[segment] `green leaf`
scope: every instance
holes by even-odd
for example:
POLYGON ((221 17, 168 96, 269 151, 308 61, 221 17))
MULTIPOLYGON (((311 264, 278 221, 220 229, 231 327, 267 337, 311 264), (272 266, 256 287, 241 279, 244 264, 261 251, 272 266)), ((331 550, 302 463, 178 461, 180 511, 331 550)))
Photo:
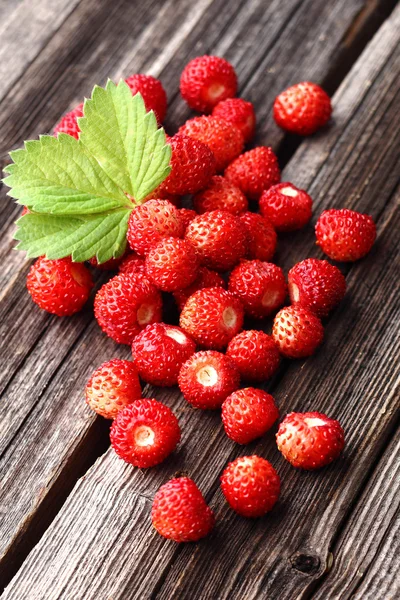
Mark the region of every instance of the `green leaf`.
POLYGON ((110 259, 120 256, 125 251, 127 225, 130 213, 130 209, 120 209, 105 215, 68 216, 50 215, 33 213, 24 215, 17 222, 17 230, 14 238, 21 241, 16 248, 27 251, 28 257, 37 257, 45 254, 50 259, 57 259, 69 256, 76 262, 82 262, 96 256, 99 263, 105 262, 110 259))
POLYGON ((139 203, 147 196, 166 178, 170 171, 171 147, 166 142, 164 130, 158 128, 157 121, 153 111, 147 112, 141 95, 137 94, 133 97, 129 87, 122 79, 118 85, 109 80, 105 89, 95 86, 91 99, 85 101, 83 117, 78 120, 81 131, 80 139, 96 159, 113 182, 133 198, 135 203, 139 203))

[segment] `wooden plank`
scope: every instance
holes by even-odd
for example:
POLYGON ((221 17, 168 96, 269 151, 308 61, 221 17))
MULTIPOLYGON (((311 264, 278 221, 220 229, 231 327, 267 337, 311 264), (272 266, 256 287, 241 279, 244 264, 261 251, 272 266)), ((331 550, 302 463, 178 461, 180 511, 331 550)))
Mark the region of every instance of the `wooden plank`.
MULTIPOLYGON (((398 349, 395 334, 397 296, 392 284, 396 271, 398 216, 393 192, 399 156, 393 141, 399 118, 394 107, 399 91, 394 69, 400 16, 399 9, 376 36, 335 97, 336 126, 305 143, 286 170, 296 181, 310 169, 315 182, 311 187, 318 211, 333 202, 325 183, 333 184, 337 204, 371 211, 379 221, 379 242, 368 258, 350 269, 348 297, 328 324, 326 345, 315 357, 303 363, 291 364, 274 390, 282 411, 311 408, 326 411, 341 419, 348 434, 348 446, 343 460, 318 474, 297 472, 282 462, 271 437, 246 448, 246 452, 258 451, 276 463, 284 481, 283 500, 271 516, 255 522, 237 518, 226 506, 218 489, 218 477, 226 462, 242 452, 222 434, 218 415, 192 410, 173 390, 156 394, 176 410, 184 432, 181 450, 162 466, 145 473, 130 468, 108 452, 78 484, 61 511, 4 593, 4 598, 27 598, 36 591, 48 598, 64 597, 163 598, 186 598, 188 589, 193 597, 295 598, 323 573, 330 544, 358 492, 370 466, 387 439, 394 422, 396 372, 388 373, 388 365, 394 366, 398 349), (159 485, 177 471, 186 471, 195 478, 218 513, 219 529, 208 539, 197 545, 177 546, 157 536, 142 511, 149 513, 152 495, 159 485), (356 194, 348 194, 352 170, 357 171, 356 194), (351 155, 343 164, 339 159, 350 145, 351 155)), ((295 250, 297 261, 313 252, 313 234, 311 228, 300 237, 282 240, 280 258, 288 268, 295 250)))
POLYGON ((400 567, 399 509, 400 499, 400 431, 398 430, 376 467, 368 485, 356 505, 346 526, 332 550, 333 567, 312 596, 313 600, 324 600, 331 597, 337 600, 344 600, 348 598, 361 599, 381 598, 394 599, 400 595, 399 571, 400 567))

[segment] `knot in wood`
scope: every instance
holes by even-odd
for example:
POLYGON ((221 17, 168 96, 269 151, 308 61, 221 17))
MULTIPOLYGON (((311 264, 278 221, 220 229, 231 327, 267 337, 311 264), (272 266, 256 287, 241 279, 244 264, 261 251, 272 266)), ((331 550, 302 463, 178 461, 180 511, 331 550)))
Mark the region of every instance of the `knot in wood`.
POLYGON ((319 557, 310 553, 296 552, 290 558, 292 568, 305 574, 310 575, 315 575, 319 571, 321 562, 319 557))

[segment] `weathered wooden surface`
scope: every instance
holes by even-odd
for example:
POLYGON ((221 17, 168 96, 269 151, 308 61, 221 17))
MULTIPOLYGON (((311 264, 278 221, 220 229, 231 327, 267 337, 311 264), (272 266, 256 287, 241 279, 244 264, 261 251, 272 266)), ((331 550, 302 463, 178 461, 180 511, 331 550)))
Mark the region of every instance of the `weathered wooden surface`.
MULTIPOLYGON (((398 353, 395 276, 399 266, 396 246, 399 216, 395 213, 398 170, 399 83, 397 78, 399 9, 380 30, 335 96, 335 122, 329 130, 303 143, 285 170, 285 177, 312 190, 317 214, 325 206, 347 206, 371 212, 378 221, 379 243, 368 258, 348 270, 348 297, 327 325, 327 339, 319 354, 305 363, 291 363, 272 386, 283 413, 290 409, 320 409, 340 419, 348 432, 348 446, 343 460, 316 475, 294 471, 279 458, 271 436, 242 450, 223 436, 218 415, 194 411, 172 390, 166 394, 157 389, 157 396, 174 407, 183 427, 183 441, 180 451, 161 467, 147 472, 135 471, 108 452, 77 485, 54 522, 5 592, 4 598, 187 598, 189 589, 191 598, 296 598, 311 594, 325 570, 331 545, 346 518, 351 532, 355 522, 367 534, 357 518, 362 502, 352 506, 396 423, 396 360, 398 353), (157 487, 178 469, 193 475, 218 513, 219 525, 213 536, 197 545, 177 546, 154 534, 148 519, 152 496, 157 487), (269 517, 256 521, 241 520, 227 508, 218 489, 217 476, 231 457, 257 450, 277 465, 284 482, 282 502, 269 517)), ((11 421, 8 460, 14 455, 9 477, 16 482, 2 506, 8 506, 14 493, 26 482, 21 511, 16 506, 13 531, 21 532, 30 520, 29 505, 35 514, 48 494, 56 495, 65 464, 88 447, 94 420, 82 404, 81 391, 86 376, 96 363, 113 354, 114 348, 84 315, 66 323, 44 317, 22 361, 22 368, 14 375, 17 364, 10 370, 12 398, 24 384, 33 398, 29 416, 15 408, 18 435, 11 421), (34 393, 26 378, 40 355, 49 356, 49 367, 35 375, 34 393), (50 351, 58 335, 67 337, 58 348, 61 357, 50 351), (82 342, 89 344, 90 353, 83 350, 82 342), (71 345, 73 354, 64 360, 71 345)), ((193 34, 206 45, 190 50, 195 55, 210 48, 236 61, 260 115, 263 141, 269 130, 276 144, 282 139, 273 133, 269 111, 275 91, 303 77, 323 79, 349 25, 341 20, 349 3, 336 3, 311 15, 311 4, 303 3, 293 10, 293 4, 284 3, 280 22, 277 16, 277 4, 273 4, 274 32, 255 63, 249 56, 249 29, 260 32, 261 4, 251 3, 229 14, 217 2, 204 4, 203 18, 193 19, 193 34), (299 51, 304 70, 284 76, 290 57, 300 41, 309 49, 299 51), (265 69, 275 61, 280 56, 279 82, 266 90, 265 69), (304 67, 318 30, 328 38, 304 67), (336 43, 331 42, 332 30, 336 31, 336 43), (264 68, 253 68, 259 59, 264 68), (210 24, 221 18, 217 27, 210 24)), ((306 232, 281 240, 278 261, 287 268, 297 260, 316 253, 311 226, 306 232)), ((179 48, 191 48, 188 39, 173 39, 170 48, 171 59, 165 66, 157 51, 154 57, 156 74, 161 71, 171 90, 176 86, 176 72, 188 58, 179 48)), ((22 300, 23 272, 10 285, 9 310, 19 297, 22 303, 21 325, 32 305, 22 300)), ((363 584, 380 586, 375 598, 396 589, 396 580, 380 581, 371 567, 363 584)), ((178 97, 172 103, 172 125, 187 113, 178 97)), ((147 42, 142 45, 146 69, 152 70, 147 42)), ((131 59, 128 70, 140 68, 131 59)), ((114 70, 125 71, 125 62, 114 70)))

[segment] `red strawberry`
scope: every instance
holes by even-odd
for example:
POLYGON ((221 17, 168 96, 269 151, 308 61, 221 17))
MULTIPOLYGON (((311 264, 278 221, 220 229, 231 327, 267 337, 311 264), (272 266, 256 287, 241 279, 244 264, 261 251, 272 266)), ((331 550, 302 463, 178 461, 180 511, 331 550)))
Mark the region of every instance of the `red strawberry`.
POLYGON ((268 263, 256 260, 252 261, 243 260, 230 274, 228 290, 240 299, 247 314, 257 318, 262 318, 270 315, 278 309, 284 302, 287 292, 287 288, 284 275, 282 269, 273 263, 268 263))
POLYGON ((376 238, 376 226, 371 216, 347 209, 331 209, 323 212, 318 219, 315 230, 318 244, 323 252, 328 255, 331 259, 346 262, 352 262, 358 260, 366 255, 371 250, 376 238))
POLYGON ((139 273, 131 274, 120 273, 103 285, 96 295, 94 306, 95 316, 102 330, 110 337, 120 344, 131 344, 134 337, 145 327, 149 324, 161 321, 162 315, 162 299, 159 291, 148 279, 139 273))
POLYGON ((142 203, 148 202, 149 200, 153 200, 158 199, 167 200, 177 208, 180 208, 181 204, 181 200, 180 197, 173 194, 167 192, 164 187, 163 182, 144 199, 142 203))
POLYGON ((76 107, 76 108, 69 112, 65 114, 58 124, 54 127, 53 134, 57 137, 58 133, 64 133, 69 135, 77 139, 79 138, 79 133, 80 131, 77 120, 79 117, 83 117, 83 102, 76 107))
POLYGON ((223 354, 215 351, 203 351, 194 354, 184 363, 179 373, 178 382, 180 389, 186 400, 196 408, 205 409, 216 409, 220 408, 226 397, 239 387, 240 379, 239 373, 234 363, 230 358, 223 354))
POLYGON ((175 291, 184 288, 193 283, 197 276, 200 261, 193 247, 185 240, 169 237, 161 240, 151 248, 145 259, 146 272, 151 281, 160 289, 164 291, 175 291))
POLYGON ((216 210, 224 210, 232 214, 237 215, 247 210, 248 206, 247 200, 243 193, 237 187, 221 176, 214 176, 206 189, 198 193, 193 199, 194 207, 199 214, 216 210))
POLYGON ((222 100, 235 96, 237 89, 237 77, 234 69, 232 65, 224 59, 216 56, 203 55, 195 58, 188 63, 181 74, 180 83, 180 91, 182 96, 191 108, 201 112, 210 112, 216 104, 222 100))
POLYGON ((202 265, 220 271, 225 271, 230 269, 238 263, 240 259, 245 256, 247 249, 247 240, 245 228, 239 218, 225 211, 211 211, 195 218, 189 225, 185 234, 185 238, 195 249, 200 257, 202 265))
POLYGON ((165 117, 167 109, 167 95, 160 81, 150 75, 138 74, 134 74, 125 80, 131 89, 133 95, 140 93, 143 98, 145 105, 147 111, 153 110, 156 116, 158 123, 161 124, 165 117))
POLYGON ((280 425, 276 438, 278 448, 286 459, 295 467, 310 470, 318 469, 329 464, 338 457, 344 447, 344 432, 339 422, 317 412, 309 412, 305 413, 292 413, 287 415, 280 425))
POLYGON ((267 262, 271 260, 275 252, 277 243, 277 235, 272 225, 269 220, 258 214, 250 212, 246 212, 239 215, 239 216, 246 230, 247 238, 247 245, 248 249, 247 256, 250 259, 256 259, 267 262))
POLYGON ((196 211, 191 209, 183 208, 181 208, 180 211, 181 220, 184 222, 185 230, 185 232, 188 226, 193 220, 197 215, 196 211))
POLYGON ((289 272, 288 277, 290 298, 293 304, 298 304, 311 311, 319 317, 324 317, 328 315, 331 310, 337 306, 344 296, 346 289, 346 281, 339 269, 328 262, 324 260, 310 258, 297 263, 289 272))
POLYGON ((186 135, 177 135, 167 140, 172 149, 172 157, 170 165, 172 170, 168 177, 160 186, 169 193, 178 195, 193 194, 206 187, 215 171, 216 167, 214 155, 209 146, 204 143, 186 135))
POLYGON ((143 380, 154 385, 161 386, 172 386, 177 384, 178 376, 182 364, 195 352, 196 346, 194 341, 180 328, 162 323, 155 323, 148 326, 135 337, 132 344, 132 352, 134 364, 143 380))
POLYGON ((278 348, 272 338, 272 337, 261 331, 251 330, 246 330, 238 334, 229 342, 226 353, 235 363, 243 380, 255 382, 261 382, 272 377, 278 369, 280 362, 280 356, 278 348))
POLYGON ((281 232, 291 232, 302 228, 308 223, 312 215, 312 199, 305 191, 297 188, 292 183, 281 183, 271 187, 263 193, 260 199, 260 211, 263 216, 269 219, 276 231, 281 232))
POLYGON ((144 259, 139 257, 135 254, 131 253, 123 260, 119 267, 119 272, 128 274, 139 273, 143 275, 146 273, 145 268, 145 263, 144 259))
POLYGON ((39 307, 48 312, 60 316, 69 316, 81 310, 88 299, 93 286, 93 282, 89 270, 81 263, 74 263, 69 257, 57 260, 52 260, 42 257, 37 259, 30 269, 27 278, 27 289, 33 300, 39 307))
POLYGON ((154 498, 151 517, 153 525, 160 535, 176 542, 194 542, 208 535, 214 526, 215 520, 212 512, 194 481, 186 477, 180 477, 169 481, 160 487, 154 498))
POLYGON ((179 134, 187 135, 208 145, 214 154, 216 163, 216 168, 217 172, 224 170, 230 162, 240 155, 243 149, 244 142, 243 137, 238 129, 229 125, 226 121, 212 116, 203 116, 188 120, 179 130, 179 134))
POLYGON ((274 320, 272 335, 282 355, 289 358, 304 358, 312 355, 323 340, 324 331, 321 322, 318 317, 308 310, 296 305, 285 307, 279 311, 274 320))
POLYGON ((269 394, 259 389, 249 387, 234 392, 226 398, 222 406, 222 418, 226 434, 234 441, 240 444, 246 444, 264 435, 273 425, 279 416, 279 412, 277 408, 273 397, 269 394))
POLYGON ((332 110, 330 98, 322 88, 316 84, 308 82, 303 82, 292 86, 283 92, 275 99, 273 111, 274 118, 278 126, 287 131, 300 135, 311 135, 326 124, 330 118, 332 110))
POLYGON ((100 415, 108 419, 114 419, 119 411, 135 400, 141 398, 142 394, 141 388, 137 371, 133 363, 126 360, 114 359, 113 360, 103 363, 92 375, 87 384, 85 391, 86 401, 90 408, 100 415))
POLYGON ((234 127, 238 128, 241 132, 246 143, 252 139, 255 133, 256 121, 256 117, 252 103, 239 98, 229 98, 229 99, 219 102, 212 112, 212 116, 220 118, 226 121, 234 127))
POLYGON ((228 342, 241 330, 243 323, 243 308, 239 300, 232 294, 222 288, 207 288, 199 290, 192 295, 187 301, 180 315, 180 326, 200 345, 207 348, 219 350, 227 346, 228 342))
POLYGON ((225 177, 242 190, 242 191, 250 200, 258 200, 263 192, 280 181, 280 172, 276 156, 270 147, 258 147, 244 153, 231 163, 225 170, 225 177))
POLYGON ((118 413, 111 427, 110 434, 111 446, 119 457, 125 461, 140 468, 152 467, 164 461, 175 449, 180 440, 180 430, 177 418, 169 408, 156 400, 147 398, 141 398, 128 405, 118 413))
POLYGON ((219 287, 226 288, 226 283, 217 272, 210 270, 205 267, 201 267, 198 271, 198 275, 194 282, 189 286, 183 289, 174 292, 174 297, 179 309, 182 310, 187 300, 191 296, 197 291, 201 289, 208 288, 219 287))
POLYGON ((165 200, 151 200, 141 205, 136 207, 132 212, 129 219, 127 237, 129 244, 134 251, 141 256, 145 255, 155 243, 166 237, 174 237, 181 238, 184 234, 184 224, 181 219, 179 210, 169 202, 165 200))
POLYGON ((221 485, 224 496, 231 507, 240 515, 246 517, 259 517, 272 510, 279 497, 280 489, 280 478, 273 466, 266 460, 258 456, 243 456, 230 463, 224 471, 221 477, 221 485))

